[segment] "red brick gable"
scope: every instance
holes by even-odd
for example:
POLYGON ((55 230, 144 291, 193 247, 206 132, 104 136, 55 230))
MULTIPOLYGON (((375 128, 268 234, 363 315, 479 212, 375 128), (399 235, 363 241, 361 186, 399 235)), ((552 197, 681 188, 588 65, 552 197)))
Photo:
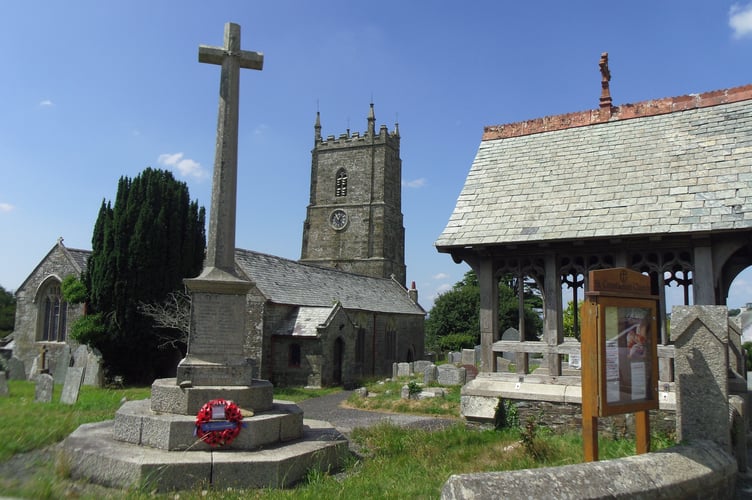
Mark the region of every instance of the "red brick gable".
POLYGON ((482 141, 529 135, 622 120, 660 115, 689 110, 748 100, 752 99, 752 84, 738 87, 695 94, 644 101, 637 103, 608 108, 604 108, 551 116, 502 125, 485 126, 482 141))

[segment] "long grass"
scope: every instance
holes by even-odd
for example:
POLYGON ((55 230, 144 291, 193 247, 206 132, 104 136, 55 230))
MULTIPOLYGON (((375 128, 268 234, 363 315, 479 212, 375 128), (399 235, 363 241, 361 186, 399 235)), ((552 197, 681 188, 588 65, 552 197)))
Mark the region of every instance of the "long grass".
POLYGON ((64 404, 59 402, 62 385, 55 385, 52 402, 48 403, 34 402, 35 383, 25 381, 8 381, 10 397, 0 398, 0 412, 4 435, 0 440, 0 462, 7 460, 13 455, 44 447, 60 441, 82 424, 112 419, 123 398, 131 400, 149 398, 150 388, 100 389, 84 385, 81 389, 78 401, 73 405, 64 404))

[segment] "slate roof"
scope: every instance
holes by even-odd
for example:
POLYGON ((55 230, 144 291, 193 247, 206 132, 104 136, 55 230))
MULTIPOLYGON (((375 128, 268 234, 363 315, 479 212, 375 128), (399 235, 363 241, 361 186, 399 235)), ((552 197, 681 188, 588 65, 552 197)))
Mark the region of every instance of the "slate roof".
POLYGON ((313 337, 318 336, 317 327, 326 324, 338 305, 327 307, 309 307, 305 306, 296 308, 289 317, 284 320, 275 334, 282 335, 287 335, 313 337))
POLYGON ((598 118, 598 110, 487 128, 452 215, 435 244, 439 249, 473 245, 511 244, 679 233, 727 231, 752 228, 752 85, 733 89, 612 108, 616 114, 598 118))
POLYGON ((361 276, 331 269, 315 267, 279 257, 236 248, 235 256, 237 265, 256 285, 262 294, 273 303, 331 308, 338 300, 345 309, 392 313, 425 315, 425 311, 409 299, 407 290, 394 280, 361 276))

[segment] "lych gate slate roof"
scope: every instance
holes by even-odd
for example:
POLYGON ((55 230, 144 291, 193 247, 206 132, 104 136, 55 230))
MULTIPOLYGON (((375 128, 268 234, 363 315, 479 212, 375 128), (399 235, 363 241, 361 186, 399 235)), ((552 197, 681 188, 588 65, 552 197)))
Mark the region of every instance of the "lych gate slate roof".
POLYGON ((438 248, 446 247, 638 236, 672 233, 698 233, 752 228, 752 85, 724 91, 652 101, 612 109, 614 114, 598 118, 598 110, 496 127, 487 127, 476 157, 449 221, 435 244, 438 248))
POLYGON ((236 248, 235 256, 237 265, 256 285, 262 294, 270 301, 279 304, 326 307, 331 308, 338 300, 345 309, 392 313, 425 315, 425 311, 410 300, 407 290, 394 280, 357 275, 331 269, 315 267, 279 257, 236 248))

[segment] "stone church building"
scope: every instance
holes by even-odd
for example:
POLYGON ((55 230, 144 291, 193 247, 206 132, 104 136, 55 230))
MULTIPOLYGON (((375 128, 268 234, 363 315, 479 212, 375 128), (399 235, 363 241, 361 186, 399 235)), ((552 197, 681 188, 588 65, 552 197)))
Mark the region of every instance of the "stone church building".
MULTIPOLYGON (((391 132, 383 125, 376 131, 374 109, 371 103, 365 132, 322 137, 319 113, 316 117, 314 148, 312 152, 310 199, 304 224, 301 259, 295 261, 248 250, 236 249, 236 271, 254 284, 247 296, 247 324, 246 355, 255 362, 258 377, 283 385, 351 385, 363 377, 391 375, 393 362, 412 361, 423 357, 425 312, 419 304, 415 284, 406 289, 403 216, 401 210, 401 175, 400 138, 397 125, 391 132)), ((17 290, 16 328, 13 334, 13 355, 24 362, 27 377, 39 368, 39 352, 46 349, 46 365, 53 373, 59 353, 76 343, 68 338, 70 324, 83 313, 82 307, 65 304, 60 293, 60 284, 67 275, 81 276, 90 251, 65 248, 61 238, 17 290)))

